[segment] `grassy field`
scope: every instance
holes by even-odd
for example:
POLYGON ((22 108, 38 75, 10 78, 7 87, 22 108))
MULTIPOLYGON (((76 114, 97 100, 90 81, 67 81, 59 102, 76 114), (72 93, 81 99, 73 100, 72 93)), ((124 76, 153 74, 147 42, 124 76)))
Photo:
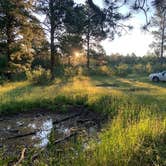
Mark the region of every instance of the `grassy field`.
MULTIPOLYGON (((79 149, 77 155, 70 152, 66 152, 68 157, 64 159, 61 155, 57 160, 57 156, 54 155, 54 151, 46 154, 41 154, 37 160, 32 164, 37 165, 61 165, 104 166, 131 166, 135 165, 142 166, 152 165, 157 166, 162 166, 166 165, 166 87, 166 83, 152 83, 145 77, 131 75, 126 78, 101 76, 83 77, 84 76, 70 78, 69 80, 57 79, 54 83, 47 86, 34 86, 27 82, 18 82, 6 84, 0 87, 0 113, 5 114, 28 110, 32 108, 45 108, 54 110, 59 109, 66 111, 68 105, 84 105, 92 110, 101 112, 108 115, 111 119, 99 135, 99 141, 91 140, 86 149, 82 150, 79 149)), ((28 160, 23 162, 23 165, 29 165, 32 161, 28 160)), ((3 160, 0 164, 6 164, 3 160)))

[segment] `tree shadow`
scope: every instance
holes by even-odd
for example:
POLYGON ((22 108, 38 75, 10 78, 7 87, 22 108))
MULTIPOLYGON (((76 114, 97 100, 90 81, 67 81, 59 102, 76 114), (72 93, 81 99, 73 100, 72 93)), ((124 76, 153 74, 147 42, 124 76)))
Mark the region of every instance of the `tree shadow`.
POLYGON ((113 77, 111 78, 107 77, 103 77, 103 80, 102 77, 92 77, 92 80, 102 82, 99 84, 101 84, 105 85, 103 84, 109 85, 110 83, 110 86, 113 85, 120 88, 130 88, 129 91, 131 88, 131 91, 142 90, 148 91, 148 89, 162 88, 166 88, 166 82, 163 82, 155 83, 149 80, 144 77, 136 79, 137 78, 127 77, 113 77))
POLYGON ((28 94, 27 95, 32 92, 35 87, 36 86, 34 86, 30 84, 20 87, 17 87, 11 90, 4 93, 3 92, 3 97, 10 97, 11 99, 16 97, 20 97, 24 95, 24 94, 28 94))
POLYGON ((91 80, 98 83, 95 83, 95 86, 100 87, 105 87, 120 88, 125 87, 123 88, 128 87, 130 86, 130 83, 121 81, 122 80, 118 80, 120 79, 116 77, 100 76, 93 76, 92 75, 91 80))

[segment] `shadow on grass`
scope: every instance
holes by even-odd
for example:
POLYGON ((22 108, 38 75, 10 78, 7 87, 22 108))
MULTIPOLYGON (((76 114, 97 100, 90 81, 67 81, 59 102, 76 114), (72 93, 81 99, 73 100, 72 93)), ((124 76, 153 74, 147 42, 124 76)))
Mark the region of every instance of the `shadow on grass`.
POLYGON ((119 78, 115 77, 103 76, 93 76, 92 75, 91 80, 97 83, 94 83, 97 85, 95 86, 108 87, 118 87, 116 88, 121 87, 129 87, 130 85, 130 83, 120 81, 119 78))
POLYGON ((11 90, 3 94, 4 97, 10 97, 11 98, 20 97, 26 93, 27 93, 28 96, 28 93, 31 93, 35 87, 36 86, 34 86, 30 84, 28 85, 26 85, 22 87, 18 87, 11 90))
MULTIPOLYGON (((58 83, 53 81, 48 84, 42 85, 35 85, 30 83, 20 87, 18 85, 17 87, 13 89, 3 93, 2 96, 5 97, 15 98, 16 97, 20 97, 26 94, 29 95, 27 94, 33 93, 33 91, 37 88, 42 88, 40 89, 44 88, 43 89, 49 86, 56 85, 54 86, 62 87, 66 85, 70 80, 69 78, 64 78, 66 77, 59 79, 59 82, 58 83)), ((39 96, 41 95, 39 94, 38 94, 39 96)))
POLYGON ((149 84, 149 85, 156 86, 162 88, 166 88, 166 81, 164 82, 165 81, 161 81, 157 83, 153 82, 149 80, 148 76, 144 76, 138 75, 135 76, 131 75, 133 76, 129 76, 125 79, 128 79, 132 81, 135 81, 136 83, 136 81, 149 84))
POLYGON ((97 82, 96 85, 96 86, 107 87, 115 87, 119 88, 123 90, 136 91, 147 91, 151 89, 160 88, 166 88, 166 82, 162 82, 156 83, 150 81, 144 76, 145 77, 138 76, 135 78, 130 76, 128 77, 117 77, 111 76, 113 77, 105 76, 93 76, 91 77, 92 81, 97 82))

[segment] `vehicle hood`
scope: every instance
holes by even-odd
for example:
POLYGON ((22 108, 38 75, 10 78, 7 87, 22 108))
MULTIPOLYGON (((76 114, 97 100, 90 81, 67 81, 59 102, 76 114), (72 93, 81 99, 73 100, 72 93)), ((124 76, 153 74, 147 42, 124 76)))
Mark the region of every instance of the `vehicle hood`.
POLYGON ((157 75, 161 75, 162 73, 163 72, 160 72, 156 73, 152 73, 148 76, 150 76, 153 75, 151 76, 157 75))
POLYGON ((159 74, 161 73, 152 73, 148 76, 151 77, 159 74))

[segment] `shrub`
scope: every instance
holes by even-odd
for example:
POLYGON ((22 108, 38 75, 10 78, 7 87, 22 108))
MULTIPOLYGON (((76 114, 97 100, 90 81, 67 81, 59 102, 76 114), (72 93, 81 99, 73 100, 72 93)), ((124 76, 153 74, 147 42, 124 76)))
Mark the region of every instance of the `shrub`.
POLYGON ((102 75, 112 75, 113 74, 113 70, 112 72, 111 70, 108 66, 104 65, 105 66, 100 66, 98 70, 99 74, 102 75))
POLYGON ((155 63, 157 64, 153 65, 153 72, 159 72, 165 70, 166 70, 166 64, 155 63))
POLYGON ((152 71, 152 66, 149 62, 146 66, 146 71, 149 75, 152 71))
POLYGON ((79 66, 77 70, 77 75, 82 76, 83 75, 87 75, 87 73, 85 69, 81 66, 79 66))
POLYGON ((11 73, 11 77, 10 80, 13 81, 21 81, 26 80, 26 73, 24 72, 14 72, 16 73, 11 73))
POLYGON ((27 71, 26 74, 26 75, 28 79, 29 80, 34 84, 42 85, 47 84, 51 81, 51 74, 50 70, 46 70, 40 66, 37 67, 37 68, 31 71, 27 71))
POLYGON ((121 64, 117 66, 116 69, 116 74, 119 76, 127 76, 125 75, 129 74, 129 68, 127 64, 121 64))
POLYGON ((57 65, 59 66, 56 66, 54 70, 54 75, 55 73, 56 77, 62 77, 64 75, 65 71, 65 66, 61 65, 57 65))
POLYGON ((103 66, 98 66, 100 67, 91 68, 88 72, 87 70, 88 75, 96 75, 105 76, 109 76, 114 75, 114 71, 109 67, 105 65, 103 66))
POLYGON ((73 77, 77 75, 77 69, 73 67, 68 67, 66 68, 65 68, 64 72, 65 76, 69 77, 73 77))
POLYGON ((3 85, 5 83, 6 79, 3 75, 0 75, 0 85, 3 85))
POLYGON ((141 74, 145 72, 145 66, 141 64, 138 64, 134 65, 134 71, 139 74, 141 74))

